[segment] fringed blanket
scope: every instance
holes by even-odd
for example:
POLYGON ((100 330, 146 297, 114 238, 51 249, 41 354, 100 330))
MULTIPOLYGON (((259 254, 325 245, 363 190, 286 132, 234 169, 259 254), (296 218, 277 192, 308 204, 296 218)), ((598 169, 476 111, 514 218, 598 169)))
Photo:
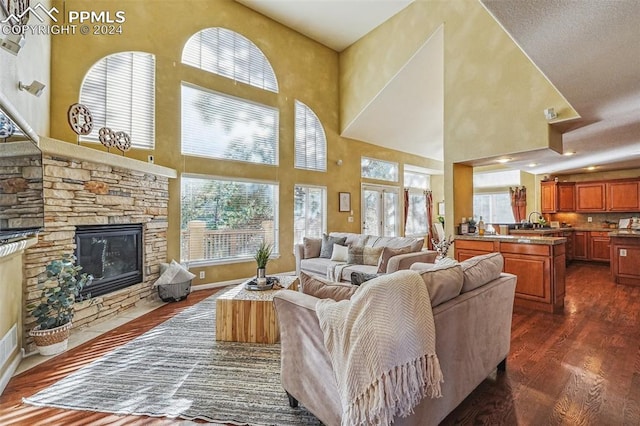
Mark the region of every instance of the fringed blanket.
POLYGON ((318 301, 316 307, 318 317, 324 336, 324 342, 330 356, 337 382, 342 406, 342 425, 390 425, 396 416, 405 417, 413 412, 413 408, 426 396, 433 398, 441 396, 440 384, 443 379, 435 349, 435 328, 428 290, 419 274, 415 271, 403 270, 371 280, 361 287, 351 299, 338 302, 328 299, 318 301))

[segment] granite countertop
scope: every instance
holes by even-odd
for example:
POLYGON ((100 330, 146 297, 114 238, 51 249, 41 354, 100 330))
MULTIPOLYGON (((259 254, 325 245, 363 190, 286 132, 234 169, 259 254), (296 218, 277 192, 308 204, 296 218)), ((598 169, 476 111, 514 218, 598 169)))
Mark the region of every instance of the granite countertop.
POLYGON ((531 244, 548 245, 557 245, 566 243, 567 239, 563 237, 526 236, 508 235, 487 235, 483 236, 473 235, 456 235, 454 240, 489 241, 497 241, 511 243, 531 244))
POLYGON ((610 232, 609 231, 609 236, 612 237, 623 237, 636 238, 640 238, 640 230, 618 229, 620 230, 614 230, 610 232))
POLYGON ((537 235, 544 235, 561 232, 574 230, 576 228, 566 227, 561 228, 542 228, 520 229, 510 229, 509 232, 511 234, 529 234, 533 233, 537 235))

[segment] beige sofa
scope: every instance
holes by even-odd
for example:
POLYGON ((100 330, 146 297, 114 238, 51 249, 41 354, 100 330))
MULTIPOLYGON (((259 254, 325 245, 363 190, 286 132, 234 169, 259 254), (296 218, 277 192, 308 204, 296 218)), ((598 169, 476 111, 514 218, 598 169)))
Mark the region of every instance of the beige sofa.
MULTIPOLYGON (((431 271, 419 271, 429 289, 436 331, 436 350, 444 378, 442 385, 442 397, 435 399, 425 398, 416 406, 413 414, 404 418, 397 418, 393 425, 437 425, 454 409, 496 368, 504 371, 510 346, 511 322, 516 282, 516 275, 501 273, 503 260, 499 252, 466 260, 457 265, 437 266, 431 271)), ((282 364, 281 378, 283 386, 289 396, 290 405, 295 408, 299 401, 322 422, 328 426, 341 425, 342 412, 337 386, 329 356, 323 341, 323 336, 315 309, 317 298, 301 292, 281 291, 274 298, 281 335, 282 364)), ((430 266, 419 265, 415 268, 430 266)))
MULTIPOLYGON (((398 270, 409 269, 415 262, 426 263, 433 263, 437 255, 435 251, 423 249, 424 238, 396 237, 382 237, 362 234, 333 232, 328 235, 335 238, 344 238, 344 244, 351 246, 364 246, 368 248, 385 248, 399 250, 405 248, 410 248, 411 252, 394 255, 389 257, 385 267, 381 271, 379 263, 373 264, 349 264, 346 260, 338 261, 327 258, 319 257, 323 239, 305 238, 305 244, 295 244, 294 251, 296 263, 296 273, 299 277, 301 272, 324 277, 328 277, 341 282, 351 282, 351 273, 360 272, 367 274, 390 273, 398 270)), ((383 255, 388 255, 388 251, 383 255)))

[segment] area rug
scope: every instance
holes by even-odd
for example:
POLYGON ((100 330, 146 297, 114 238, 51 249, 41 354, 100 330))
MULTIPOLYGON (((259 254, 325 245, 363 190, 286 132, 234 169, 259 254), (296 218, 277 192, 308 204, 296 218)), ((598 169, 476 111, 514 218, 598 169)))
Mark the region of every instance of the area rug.
POLYGON ((215 340, 215 294, 182 312, 125 345, 120 347, 74 373, 23 401, 31 405, 132 415, 177 418, 241 425, 321 425, 319 421, 303 407, 291 408, 280 382, 280 345, 221 342, 215 340))

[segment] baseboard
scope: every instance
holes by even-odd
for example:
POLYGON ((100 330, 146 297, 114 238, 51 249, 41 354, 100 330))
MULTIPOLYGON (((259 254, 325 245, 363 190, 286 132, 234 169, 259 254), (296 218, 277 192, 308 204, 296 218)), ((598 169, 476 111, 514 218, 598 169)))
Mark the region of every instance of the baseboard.
POLYGON ((15 372, 23 359, 24 351, 22 348, 17 354, 12 362, 8 366, 4 373, 0 378, 0 395, 1 395, 15 372))
MULTIPOLYGON (((244 278, 231 280, 221 282, 211 283, 206 284, 194 285, 191 287, 191 291, 195 291, 202 290, 218 288, 224 287, 232 285, 236 285, 245 282, 253 277, 244 278)), ((295 271, 285 272, 275 274, 277 275, 295 275, 295 271)))

